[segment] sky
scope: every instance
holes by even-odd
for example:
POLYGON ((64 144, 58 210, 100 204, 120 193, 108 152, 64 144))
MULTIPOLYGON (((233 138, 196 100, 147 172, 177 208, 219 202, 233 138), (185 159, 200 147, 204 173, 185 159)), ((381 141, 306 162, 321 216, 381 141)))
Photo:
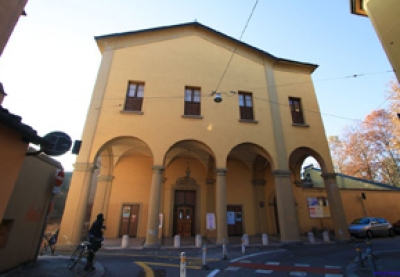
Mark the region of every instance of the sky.
MULTIPOLYGON (((196 21, 222 33, 281 58, 320 65, 312 77, 327 136, 340 135, 345 127, 361 120, 372 111, 388 105, 386 92, 390 89, 389 84, 395 77, 389 62, 370 20, 350 13, 350 0, 325 1, 317 0, 287 0, 283 1, 259 0, 155 0, 29 0, 25 10, 28 16, 20 18, 0 59, 0 79, 7 94, 2 105, 12 113, 21 116, 23 123, 30 125, 42 136, 53 131, 65 131, 73 140, 80 140, 101 59, 101 55, 94 40, 95 36, 187 23, 196 21)), ((76 157, 69 152, 57 158, 67 171, 72 170, 76 157)))

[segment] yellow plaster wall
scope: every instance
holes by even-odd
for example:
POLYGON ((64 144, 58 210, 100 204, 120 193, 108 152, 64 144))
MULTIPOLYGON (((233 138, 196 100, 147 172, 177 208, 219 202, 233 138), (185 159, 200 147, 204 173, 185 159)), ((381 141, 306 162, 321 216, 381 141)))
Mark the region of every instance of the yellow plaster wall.
POLYGON ((367 216, 380 217, 386 218, 390 222, 392 223, 400 219, 400 192, 394 191, 377 191, 355 190, 341 190, 341 194, 344 207, 346 215, 346 219, 348 223, 349 223, 355 219, 365 216, 362 206, 361 199, 361 193, 364 192, 366 196, 366 200, 364 200, 365 209, 367 213, 367 216))
POLYGON ((254 196, 254 189, 251 182, 252 180, 252 175, 250 170, 243 166, 243 163, 235 161, 229 161, 228 164, 229 170, 227 173, 226 191, 227 197, 227 205, 242 205, 242 214, 243 232, 247 234, 252 235, 256 233, 255 226, 255 210, 253 198, 254 196))
MULTIPOLYGON (((218 82, 222 72, 231 55, 229 50, 218 46, 200 37, 189 36, 181 38, 119 49, 115 52, 107 83, 104 103, 101 109, 100 118, 94 143, 92 148, 97 149, 117 134, 123 136, 132 134, 131 126, 135 126, 134 135, 147 143, 153 152, 157 161, 177 140, 195 138, 210 146, 215 152, 216 156, 225 156, 236 145, 244 141, 252 141, 265 147, 271 155, 275 155, 271 115, 268 107, 265 75, 263 65, 238 54, 233 58, 231 65, 218 91, 226 92, 242 90, 253 93, 255 118, 259 124, 239 123, 239 111, 237 95, 222 95, 224 101, 220 104, 215 103, 210 95, 218 82), (144 98, 142 111, 143 115, 128 113, 122 113, 127 87, 129 80, 145 82, 144 98), (202 93, 201 111, 202 119, 182 119, 184 104, 184 87, 186 86, 200 86, 202 93), (109 124, 115 120, 117 114, 119 118, 119 124, 109 124), (260 103, 256 98, 266 100, 260 103), (158 138, 162 133, 162 141, 158 138), (228 135, 230 140, 224 139, 228 135)), ((217 160, 217 166, 225 167, 225 160, 217 160)))
POLYGON ((105 223, 107 227, 105 234, 106 237, 118 237, 123 204, 139 204, 140 208, 138 232, 138 237, 144 237, 146 233, 148 208, 148 201, 150 193, 150 189, 152 172, 151 170, 152 164, 152 159, 144 158, 133 158, 127 157, 120 160, 115 169, 114 174, 115 177, 113 181, 108 210, 105 223))

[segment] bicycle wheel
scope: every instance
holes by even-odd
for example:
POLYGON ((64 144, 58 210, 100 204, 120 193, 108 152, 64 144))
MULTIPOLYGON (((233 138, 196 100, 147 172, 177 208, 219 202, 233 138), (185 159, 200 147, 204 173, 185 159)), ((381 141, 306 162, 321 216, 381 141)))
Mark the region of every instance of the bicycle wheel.
POLYGON ((80 258, 78 260, 75 266, 75 276, 79 277, 90 276, 93 272, 93 270, 89 269, 90 270, 85 270, 85 266, 87 265, 87 261, 89 253, 90 252, 84 252, 80 258))
POLYGON ((84 248, 80 245, 79 244, 71 255, 69 260, 68 261, 68 267, 70 270, 75 266, 78 261, 80 256, 83 254, 84 248))

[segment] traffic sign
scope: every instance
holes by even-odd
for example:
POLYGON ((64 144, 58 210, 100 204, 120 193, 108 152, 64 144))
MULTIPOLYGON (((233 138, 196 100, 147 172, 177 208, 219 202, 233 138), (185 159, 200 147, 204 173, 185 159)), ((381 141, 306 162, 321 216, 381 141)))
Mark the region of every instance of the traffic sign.
POLYGON ((72 142, 71 138, 66 134, 62 132, 56 131, 57 132, 52 132, 44 136, 44 140, 45 139, 50 142, 50 146, 46 147, 43 149, 44 153, 45 153, 50 156, 57 156, 65 154, 71 148, 72 142))

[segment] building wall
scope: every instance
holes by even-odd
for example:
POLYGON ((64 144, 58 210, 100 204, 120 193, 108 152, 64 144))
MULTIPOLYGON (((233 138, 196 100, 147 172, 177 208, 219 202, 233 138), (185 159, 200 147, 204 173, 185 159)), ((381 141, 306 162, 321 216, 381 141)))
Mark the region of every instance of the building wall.
POLYGON ((366 0, 364 6, 364 7, 372 23, 379 38, 397 77, 397 80, 400 80, 399 70, 400 66, 400 48, 398 44, 400 39, 400 21, 399 16, 400 10, 400 6, 397 0, 387 0, 382 3, 384 1, 376 0, 366 0))
POLYGON ((4 214, 3 220, 12 222, 11 231, 5 244, 0 253, 0 272, 16 267, 23 263, 36 260, 38 248, 42 238, 47 213, 52 195, 52 191, 55 183, 55 177, 56 169, 62 168, 59 162, 55 161, 43 155, 37 156, 27 156, 24 161, 6 210, 4 214))
MULTIPOLYGON (((92 221, 98 212, 106 212, 107 236, 114 237, 118 235, 121 208, 124 203, 139 203, 141 208, 138 236, 147 236, 151 230, 147 230, 151 211, 152 188, 159 185, 152 182, 158 178, 152 167, 163 167, 160 197, 160 211, 164 216, 163 236, 173 236, 173 223, 174 191, 180 188, 195 190, 198 197, 196 201, 196 232, 206 235, 206 213, 216 213, 221 197, 217 192, 219 185, 215 169, 226 170, 226 205, 241 205, 243 213, 243 230, 250 235, 264 233, 276 234, 278 227, 275 199, 276 186, 286 188, 279 190, 287 207, 294 203, 289 193, 293 188, 284 184, 273 174, 284 174, 284 180, 290 184, 290 169, 293 181, 300 177, 300 166, 306 157, 314 154, 326 172, 333 172, 329 151, 321 117, 309 112, 319 110, 310 75, 317 66, 279 59, 202 27, 189 25, 165 29, 96 38, 102 54, 102 60, 83 134, 81 151, 78 156, 64 215, 61 232, 66 241, 61 243, 75 243, 79 240, 74 231, 80 223, 76 216, 78 208, 85 206, 94 164, 101 158, 99 178, 113 180, 106 183, 97 183, 96 202, 92 212, 92 221), (144 98, 141 112, 123 112, 128 81, 144 82, 144 98), (201 117, 184 117, 184 92, 185 86, 201 87, 201 117), (244 91, 253 93, 254 122, 244 122, 240 120, 238 96, 229 91, 244 91), (300 97, 306 124, 299 126, 293 124, 288 102, 289 97, 300 97), (220 103, 214 103, 211 93, 219 82, 233 51, 235 55, 218 89, 224 100, 220 103), (189 150, 191 177, 185 179, 189 150)), ((297 225, 296 215, 288 208, 280 214, 283 220, 297 225)), ((310 222, 301 222, 302 230, 310 228, 310 222)), ((153 196, 158 199, 158 190, 153 196)))
POLYGON ((0 57, 2 53, 15 26, 18 21, 19 17, 23 14, 24 8, 28 0, 11 0, 13 1, 2 0, 0 3, 0 27, 1 25, 0 32, 0 57))
POLYGON ((18 178, 18 174, 23 163, 28 146, 28 144, 22 141, 22 136, 18 133, 0 124, 0 169, 1 182, 0 185, 1 192, 0 197, 0 220, 3 219, 3 216, 10 199, 14 186, 15 182, 18 178))

